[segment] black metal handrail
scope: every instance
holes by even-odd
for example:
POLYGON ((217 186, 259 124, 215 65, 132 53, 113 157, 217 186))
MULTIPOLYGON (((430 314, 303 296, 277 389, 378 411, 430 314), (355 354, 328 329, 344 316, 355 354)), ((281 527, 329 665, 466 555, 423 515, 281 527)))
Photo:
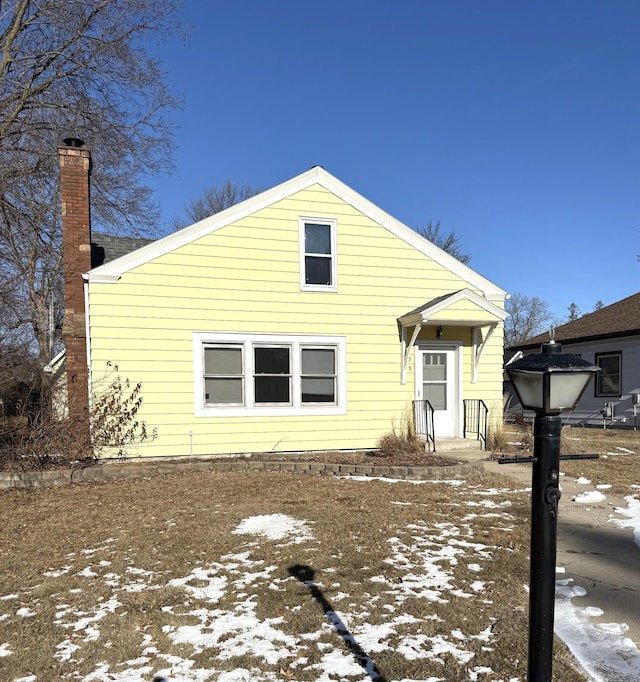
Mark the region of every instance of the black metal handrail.
POLYGON ((428 400, 415 400, 413 403, 415 424, 418 435, 425 437, 427 445, 432 453, 436 452, 434 421, 434 409, 428 400))
POLYGON ((480 440, 482 449, 486 450, 487 443, 488 413, 488 409, 483 400, 479 399, 463 399, 464 409, 464 437, 466 438, 468 433, 476 435, 477 439, 480 440))

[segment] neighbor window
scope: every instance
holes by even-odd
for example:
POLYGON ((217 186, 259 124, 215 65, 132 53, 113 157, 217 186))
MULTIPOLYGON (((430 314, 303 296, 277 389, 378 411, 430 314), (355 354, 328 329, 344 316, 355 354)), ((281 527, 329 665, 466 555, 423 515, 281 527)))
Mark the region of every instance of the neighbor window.
POLYGON ((336 290, 336 220, 312 219, 300 219, 301 287, 306 290, 336 290))
POLYGON ((346 411, 345 344, 344 337, 252 335, 236 334, 194 333, 194 381, 196 414, 200 416, 255 414, 342 414, 346 411))
POLYGON ((600 371, 596 373, 596 388, 595 393, 596 397, 617 397, 621 395, 621 352, 601 354, 595 354, 595 364, 600 367, 600 371))

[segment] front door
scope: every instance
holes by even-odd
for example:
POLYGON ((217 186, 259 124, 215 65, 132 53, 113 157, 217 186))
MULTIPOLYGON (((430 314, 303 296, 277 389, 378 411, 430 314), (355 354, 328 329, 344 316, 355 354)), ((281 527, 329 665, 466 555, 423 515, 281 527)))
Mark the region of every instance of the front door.
POLYGON ((434 410, 434 429, 436 437, 452 437, 457 436, 457 391, 458 375, 455 349, 449 348, 417 348, 416 353, 416 399, 429 401, 434 410))

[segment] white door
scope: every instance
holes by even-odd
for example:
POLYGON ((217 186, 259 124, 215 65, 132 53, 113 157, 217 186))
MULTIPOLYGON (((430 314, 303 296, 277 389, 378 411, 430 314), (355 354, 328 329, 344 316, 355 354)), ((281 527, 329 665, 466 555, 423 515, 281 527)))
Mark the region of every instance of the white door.
POLYGON ((416 370, 416 399, 429 401, 434 410, 434 429, 436 437, 452 437, 457 436, 457 390, 458 376, 455 350, 435 348, 429 349, 421 348, 416 350, 417 355, 416 370))

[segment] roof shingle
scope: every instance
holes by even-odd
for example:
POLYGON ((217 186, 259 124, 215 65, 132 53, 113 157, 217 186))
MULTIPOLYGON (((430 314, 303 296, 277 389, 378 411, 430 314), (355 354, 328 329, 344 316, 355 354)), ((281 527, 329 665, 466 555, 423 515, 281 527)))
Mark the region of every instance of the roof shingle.
MULTIPOLYGON (((555 328, 555 341, 566 343, 640 334, 640 292, 624 299, 555 328)), ((524 350, 536 347, 549 340, 549 334, 546 332, 513 345, 510 349, 520 349, 524 350)))

